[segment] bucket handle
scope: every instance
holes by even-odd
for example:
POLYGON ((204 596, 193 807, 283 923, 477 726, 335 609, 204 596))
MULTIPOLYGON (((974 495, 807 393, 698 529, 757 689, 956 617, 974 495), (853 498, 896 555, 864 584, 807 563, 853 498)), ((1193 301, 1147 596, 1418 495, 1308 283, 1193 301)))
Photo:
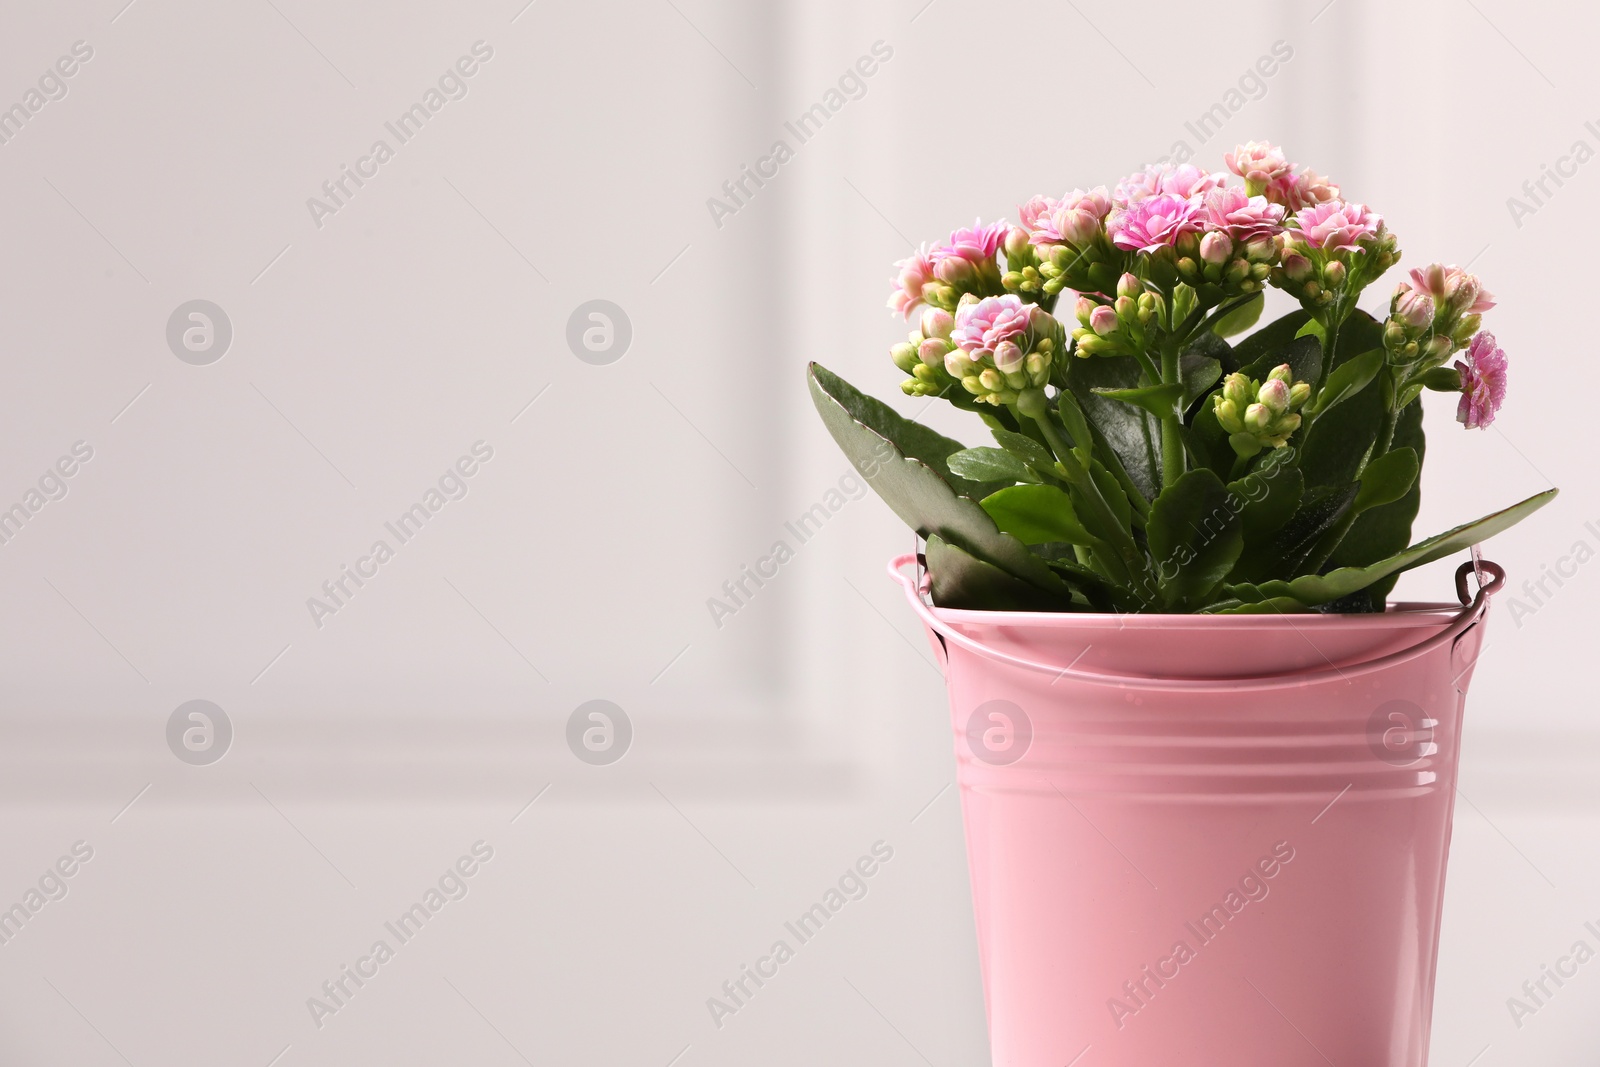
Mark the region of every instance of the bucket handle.
POLYGON ((923 598, 928 579, 908 576, 904 568, 920 561, 915 553, 894 557, 888 568, 891 577, 904 587, 908 600, 923 622, 941 639, 983 657, 1013 667, 1057 676, 1051 684, 1063 677, 1096 684, 1176 691, 1212 690, 1249 691, 1341 681, 1403 663, 1459 638, 1485 614, 1489 600, 1506 581, 1503 569, 1491 561, 1475 559, 1462 565, 1456 573, 1457 594, 1464 606, 1446 629, 1414 645, 1370 660, 1311 671, 1300 670, 1236 678, 1204 678, 1150 677, 1084 670, 1071 665, 1044 664, 994 649, 959 632, 934 614, 923 598), (1475 573, 1480 584, 1475 595, 1468 599, 1467 576, 1475 573), (1486 572, 1493 580, 1482 584, 1486 572))

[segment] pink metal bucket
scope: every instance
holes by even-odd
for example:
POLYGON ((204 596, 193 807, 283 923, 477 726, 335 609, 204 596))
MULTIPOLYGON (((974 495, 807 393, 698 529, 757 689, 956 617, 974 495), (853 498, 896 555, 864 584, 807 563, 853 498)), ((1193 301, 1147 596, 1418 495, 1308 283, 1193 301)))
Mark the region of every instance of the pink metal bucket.
POLYGON ((1487 598, 1504 579, 1498 566, 1479 564, 1477 594, 1467 604, 1468 563, 1457 576, 1463 606, 1401 605, 1373 615, 1122 616, 931 609, 908 554, 891 563, 943 664, 950 700, 991 1044, 995 1067, 1424 1067, 1427 1059, 1438 939, 1465 694, 1482 641, 1487 598))

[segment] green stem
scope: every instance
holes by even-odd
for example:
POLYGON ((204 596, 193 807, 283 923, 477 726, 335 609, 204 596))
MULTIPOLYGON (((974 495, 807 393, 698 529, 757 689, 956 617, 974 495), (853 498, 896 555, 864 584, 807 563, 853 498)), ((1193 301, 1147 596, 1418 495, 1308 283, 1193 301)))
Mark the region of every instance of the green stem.
POLYGON ((1136 570, 1142 571, 1142 555, 1130 532, 1112 511, 1089 472, 1061 437, 1047 414, 1034 420, 1039 424, 1070 483, 1077 488, 1092 510, 1098 523, 1114 535, 1114 552, 1107 553, 1108 558, 1119 564, 1120 574, 1113 577, 1129 585, 1136 570))
MULTIPOLYGON (((1175 411, 1161 418, 1161 456, 1163 489, 1172 486, 1185 472, 1185 452, 1181 431, 1180 415, 1175 411)), ((1164 343, 1162 351, 1161 384, 1172 384, 1180 382, 1178 345, 1175 339, 1164 343)))

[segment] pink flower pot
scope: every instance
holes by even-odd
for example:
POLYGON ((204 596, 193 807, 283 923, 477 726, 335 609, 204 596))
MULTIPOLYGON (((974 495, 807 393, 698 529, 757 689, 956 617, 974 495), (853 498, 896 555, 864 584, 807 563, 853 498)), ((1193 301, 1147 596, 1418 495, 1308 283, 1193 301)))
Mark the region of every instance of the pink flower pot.
POLYGON ((1483 637, 1482 616, 1501 573, 1466 606, 1399 605, 1379 615, 1123 616, 931 609, 905 555, 890 566, 927 628, 948 684, 993 1060, 996 1067, 1328 1067, 1424 1067, 1428 1049, 1437 947, 1465 693, 1483 637))

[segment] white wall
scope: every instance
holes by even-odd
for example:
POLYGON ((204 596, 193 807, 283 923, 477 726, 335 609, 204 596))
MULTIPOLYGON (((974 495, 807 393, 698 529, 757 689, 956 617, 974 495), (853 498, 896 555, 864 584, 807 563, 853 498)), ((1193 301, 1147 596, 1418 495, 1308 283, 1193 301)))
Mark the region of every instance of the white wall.
MULTIPOLYGON (((742 610, 716 624, 706 604, 847 473, 802 387, 804 361, 815 358, 908 411, 885 351, 901 329, 881 308, 891 264, 909 245, 1041 193, 1114 180, 1183 139, 1213 168, 1236 140, 1271 138, 1388 217, 1411 264, 1469 261, 1502 302, 1489 321, 1512 359, 1511 399, 1492 431, 1464 433, 1436 397, 1420 532, 1434 532, 1556 483, 1564 495, 1536 519, 1487 546, 1519 585, 1584 541, 1600 550, 1600 485, 1583 439, 1591 165, 1518 224, 1505 202, 1579 139, 1600 150, 1589 14, 1553 4, 1332 1, 1237 8, 905 0, 873 4, 643 0, 355 4, 98 0, 92 5, 10 4, 0 38, 0 107, 23 96, 79 40, 94 54, 0 150, 0 506, 10 506, 79 440, 94 454, 0 552, 1 903, 19 896, 75 840, 97 849, 71 887, 0 951, 0 1061, 318 1063, 562 1060, 690 1064, 982 1062, 986 1046, 941 684, 923 639, 881 569, 911 538, 873 497, 848 502, 742 610), (740 1016, 714 1028, 704 1000, 878 839, 897 849, 871 893, 740 1016), (497 849, 470 895, 319 1030, 304 1000, 478 838, 497 849), (319 627, 306 603, 480 439, 495 450, 454 500, 319 627), (585 766, 565 742, 573 709, 599 697, 624 707, 636 736, 621 763, 585 766), (164 735, 174 708, 197 697, 223 707, 235 732, 226 758, 208 767, 180 762, 164 735), (565 340, 573 309, 600 298, 626 310, 632 345, 609 366, 580 362, 565 340), (168 316, 197 297, 224 309, 234 336, 221 360, 191 366, 168 347, 168 316), (784 129, 879 40, 893 50, 864 91, 803 146, 784 129), (1186 127, 1280 39, 1294 57, 1203 146, 1186 127), (384 129, 481 39, 494 53, 406 145, 384 129), (720 226, 705 202, 782 137, 797 149, 776 177, 720 226), (305 202, 383 137, 396 153, 319 226, 305 202)), ((1585 977, 1519 1030, 1503 1002, 1600 912, 1595 706, 1587 668, 1598 570, 1585 566, 1535 613, 1498 611, 1475 686, 1443 960, 1435 1063, 1577 1063, 1596 1046, 1600 975, 1585 977)), ((1448 598, 1451 561, 1406 578, 1404 596, 1448 598)), ((976 442, 972 424, 933 408, 930 423, 976 442)))

